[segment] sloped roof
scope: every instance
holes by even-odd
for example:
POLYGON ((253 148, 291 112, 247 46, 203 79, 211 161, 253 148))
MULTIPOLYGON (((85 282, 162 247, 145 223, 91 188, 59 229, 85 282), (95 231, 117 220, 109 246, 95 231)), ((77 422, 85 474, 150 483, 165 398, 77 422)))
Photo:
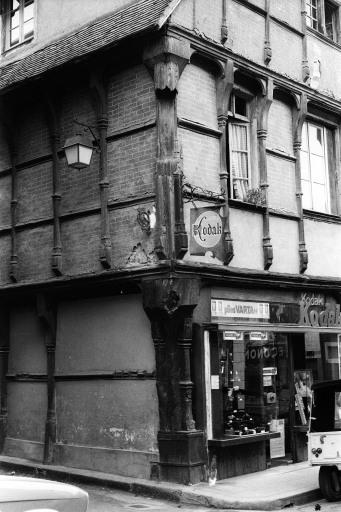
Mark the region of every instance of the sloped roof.
POLYGON ((101 49, 118 43, 127 37, 150 31, 157 30, 161 28, 181 0, 138 0, 124 8, 89 23, 76 31, 57 40, 29 55, 19 60, 0 67, 0 90, 1 90, 30 78, 35 77, 64 64, 101 49))

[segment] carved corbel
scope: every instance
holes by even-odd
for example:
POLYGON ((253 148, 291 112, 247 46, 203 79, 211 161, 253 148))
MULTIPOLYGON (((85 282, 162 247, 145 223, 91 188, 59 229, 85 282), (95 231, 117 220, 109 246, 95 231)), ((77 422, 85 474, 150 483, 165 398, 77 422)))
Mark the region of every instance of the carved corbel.
POLYGON ((218 125, 222 135, 220 138, 220 180, 221 188, 225 196, 225 200, 223 208, 224 228, 224 264, 228 265, 234 256, 233 243, 230 229, 228 197, 229 197, 228 182, 229 177, 228 172, 226 159, 227 151, 227 130, 228 110, 230 99, 234 84, 234 68, 232 60, 228 60, 225 64, 224 69, 224 73, 217 81, 217 103, 218 125))
POLYGON ((221 35, 221 43, 224 44, 228 41, 228 35, 227 16, 227 6, 226 4, 227 0, 222 0, 222 16, 221 35))
POLYGON ((263 245, 264 269, 268 270, 272 264, 273 258, 273 248, 271 243, 269 214, 268 197, 268 184, 267 167, 266 144, 268 125, 268 115, 273 99, 273 81, 269 77, 266 82, 265 93, 260 99, 259 97, 257 112, 257 126, 258 148, 259 159, 260 181, 260 186, 264 203, 263 216, 263 245))
POLYGON ((44 463, 51 463, 53 458, 53 450, 56 439, 56 421, 55 398, 55 354, 56 342, 57 316, 56 307, 53 302, 49 301, 46 296, 39 294, 36 301, 37 313, 39 319, 44 329, 45 335, 45 342, 47 357, 47 411, 45 427, 44 454, 44 463))
POLYGON ((187 252, 188 243, 184 225, 183 208, 181 163, 179 158, 177 128, 176 96, 179 80, 183 70, 189 62, 192 51, 189 42, 171 37, 164 36, 147 47, 144 52, 144 62, 153 78, 157 103, 157 132, 158 146, 156 173, 156 213, 157 217, 155 249, 159 259, 180 258, 187 252))
POLYGON ((298 229, 299 231, 299 251, 300 273, 304 273, 308 266, 308 253, 306 248, 304 226, 302 199, 301 178, 301 172, 300 153, 302 141, 302 129, 307 113, 307 97, 305 93, 302 93, 301 97, 296 95, 297 105, 294 111, 293 120, 293 132, 294 154, 296 158, 295 167, 296 197, 297 209, 299 217, 298 229))
POLYGON ((107 165, 107 140, 108 118, 107 95, 106 88, 104 84, 103 74, 103 70, 96 70, 91 72, 90 85, 97 113, 97 124, 99 135, 99 183, 100 193, 101 215, 101 239, 100 254, 99 258, 101 263, 104 268, 110 268, 112 264, 112 246, 109 225, 108 200, 109 196, 109 183, 107 165))

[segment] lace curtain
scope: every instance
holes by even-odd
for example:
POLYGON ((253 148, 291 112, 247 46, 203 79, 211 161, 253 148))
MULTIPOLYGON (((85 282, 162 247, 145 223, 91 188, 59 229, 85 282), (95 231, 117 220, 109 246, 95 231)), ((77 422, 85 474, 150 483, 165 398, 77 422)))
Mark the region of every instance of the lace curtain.
POLYGON ((248 125, 242 124, 236 124, 234 123, 229 125, 230 141, 230 146, 231 166, 233 193, 233 198, 245 201, 248 190, 248 145, 248 125))

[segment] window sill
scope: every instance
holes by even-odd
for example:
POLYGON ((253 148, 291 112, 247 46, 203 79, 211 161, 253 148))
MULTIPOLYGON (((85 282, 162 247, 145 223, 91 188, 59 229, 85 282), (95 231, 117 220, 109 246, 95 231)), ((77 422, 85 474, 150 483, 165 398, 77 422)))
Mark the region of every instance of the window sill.
POLYGON ((339 50, 341 50, 341 46, 339 42, 334 41, 317 30, 314 29, 310 27, 307 27, 307 31, 312 35, 324 42, 339 50))
POLYGON ((303 212, 303 218, 324 222, 330 223, 341 224, 341 220, 340 216, 318 212, 312 210, 308 210, 304 209, 303 212))
POLYGON ((22 47, 30 43, 34 40, 34 35, 24 41, 10 47, 7 47, 3 50, 2 55, 6 55, 17 49, 22 47))
POLYGON ((237 209, 240 209, 252 211, 262 212, 267 208, 263 205, 258 205, 253 203, 249 203, 244 201, 233 199, 229 199, 228 203, 230 207, 233 207, 237 209))

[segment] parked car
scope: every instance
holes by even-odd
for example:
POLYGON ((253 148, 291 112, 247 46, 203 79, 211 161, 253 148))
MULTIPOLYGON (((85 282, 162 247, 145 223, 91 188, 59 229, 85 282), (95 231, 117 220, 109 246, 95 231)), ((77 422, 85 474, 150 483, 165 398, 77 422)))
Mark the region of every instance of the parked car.
POLYGON ((31 478, 16 476, 0 475, 0 512, 86 512, 88 504, 88 494, 76 486, 37 478, 31 478))
POLYGON ((324 497, 329 501, 334 501, 341 500, 341 380, 334 380, 318 383, 312 386, 313 392, 313 404, 311 414, 310 429, 308 435, 308 458, 311 464, 320 466, 319 475, 319 486, 324 497))

